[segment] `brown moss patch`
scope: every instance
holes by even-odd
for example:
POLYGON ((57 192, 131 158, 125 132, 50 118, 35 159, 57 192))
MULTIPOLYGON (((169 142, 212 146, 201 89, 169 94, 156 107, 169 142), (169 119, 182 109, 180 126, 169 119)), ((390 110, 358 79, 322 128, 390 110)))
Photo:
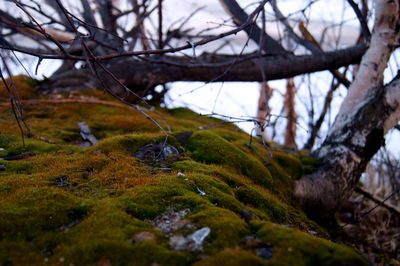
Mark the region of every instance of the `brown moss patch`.
MULTIPOLYGON (((13 87, 10 78, 6 78, 6 82, 11 89, 12 94, 15 99, 27 99, 34 98, 38 97, 38 94, 35 88, 36 81, 24 75, 13 76, 12 81, 14 86, 13 87)), ((0 97, 5 98, 3 99, 8 99, 10 96, 7 89, 3 82, 0 82, 0 97)))

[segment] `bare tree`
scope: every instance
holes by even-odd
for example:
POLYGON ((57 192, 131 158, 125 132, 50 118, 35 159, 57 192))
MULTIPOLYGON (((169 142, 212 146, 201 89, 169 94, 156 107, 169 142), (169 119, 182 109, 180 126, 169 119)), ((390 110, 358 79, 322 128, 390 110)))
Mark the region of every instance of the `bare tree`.
MULTIPOLYGON (((375 0, 375 24, 371 35, 365 13, 352 1, 348 0, 348 6, 354 10, 354 17, 359 20, 364 38, 359 42, 347 47, 325 50, 311 34, 305 23, 299 23, 301 35, 296 30, 290 16, 283 15, 276 0, 263 0, 244 9, 236 0, 220 0, 229 17, 213 27, 196 30, 186 26, 198 9, 184 18, 166 26, 163 0, 95 1, 80 0, 76 3, 58 0, 41 2, 34 0, 11 0, 2 4, 0 12, 0 48, 4 66, 8 65, 8 58, 17 59, 18 52, 38 59, 38 66, 43 59, 63 59, 63 65, 50 77, 41 84, 45 87, 68 87, 74 79, 74 85, 91 83, 103 88, 123 102, 135 107, 135 103, 150 99, 160 102, 167 90, 157 91, 155 86, 177 81, 258 81, 265 85, 268 80, 288 78, 317 71, 328 70, 334 78, 330 93, 326 95, 326 104, 319 120, 323 120, 333 92, 339 83, 350 88, 324 144, 313 154, 321 160, 321 166, 312 174, 297 182, 295 190, 299 201, 311 213, 319 207, 317 216, 330 216, 349 197, 367 163, 383 144, 384 135, 400 121, 400 83, 398 75, 388 84, 383 84, 383 72, 392 53, 399 45, 399 1, 375 0), (246 32, 247 38, 240 50, 233 53, 226 53, 227 49, 235 39, 235 35, 246 32), (337 69, 359 63, 360 67, 353 82, 349 81, 345 74, 337 69), (284 29, 287 36, 272 36, 267 29, 269 21, 267 15, 273 16, 273 23, 284 29), (288 48, 285 39, 290 39, 293 47, 302 47, 296 50, 288 48), (27 46, 20 43, 21 38, 30 40, 27 46), (209 51, 209 44, 214 44, 214 50, 209 51), (250 52, 248 46, 254 48, 250 52)), ((308 19, 306 13, 316 1, 309 1, 299 12, 306 23, 308 19)), ((311 149, 322 122, 318 120, 307 147, 311 149)), ((295 134, 294 120, 290 124, 293 140, 295 134)), ((295 121, 295 113, 293 108, 289 113, 295 121)), ((292 92, 288 100, 294 103, 294 96, 292 92)))

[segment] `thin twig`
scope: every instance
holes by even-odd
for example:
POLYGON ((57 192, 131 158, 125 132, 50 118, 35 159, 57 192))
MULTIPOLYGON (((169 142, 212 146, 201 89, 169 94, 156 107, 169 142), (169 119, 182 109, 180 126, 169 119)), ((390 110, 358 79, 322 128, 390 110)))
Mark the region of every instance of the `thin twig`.
POLYGON ((384 199, 383 200, 375 196, 366 190, 361 187, 357 186, 354 191, 377 203, 377 205, 372 208, 368 211, 364 213, 360 216, 361 219, 365 216, 367 215, 377 208, 381 206, 385 207, 387 209, 392 212, 397 214, 400 215, 400 211, 399 207, 391 205, 390 203, 386 203, 386 201, 393 197, 396 194, 400 192, 400 186, 396 189, 384 199))
POLYGON ((363 213, 356 219, 343 225, 342 227, 345 227, 351 224, 356 224, 360 222, 377 208, 382 206, 386 208, 390 211, 400 215, 400 210, 396 207, 386 203, 384 203, 395 195, 400 192, 400 186, 396 189, 389 195, 384 199, 382 200, 378 199, 370 193, 359 187, 355 187, 355 191, 361 194, 371 200, 377 203, 374 207, 363 213))
POLYGON ((368 27, 365 14, 362 14, 362 13, 357 4, 352 0, 347 0, 347 1, 354 11, 360 23, 363 35, 367 41, 369 41, 371 37, 371 33, 368 27))

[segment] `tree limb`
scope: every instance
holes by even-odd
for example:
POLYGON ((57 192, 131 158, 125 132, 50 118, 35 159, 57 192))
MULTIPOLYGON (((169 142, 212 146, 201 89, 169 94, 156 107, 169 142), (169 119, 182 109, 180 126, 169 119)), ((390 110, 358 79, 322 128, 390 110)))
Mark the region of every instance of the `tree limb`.
MULTIPOLYGON (((139 91, 145 88, 169 82, 180 81, 263 81, 263 75, 259 72, 261 63, 264 69, 266 79, 271 80, 292 77, 301 74, 336 68, 359 62, 366 48, 364 44, 346 49, 325 53, 321 55, 314 55, 283 57, 263 57, 261 62, 258 54, 252 55, 248 55, 246 60, 238 61, 237 57, 229 55, 216 55, 204 54, 196 58, 199 63, 191 64, 190 58, 165 56, 161 59, 153 57, 145 58, 146 62, 124 57, 107 61, 102 61, 110 72, 115 73, 116 77, 128 87, 140 95, 139 91)), ((73 72, 66 72, 51 78, 55 80, 68 80, 68 75, 74 75, 73 72)), ((124 89, 113 82, 105 80, 107 84, 124 94, 124 89)), ((80 69, 73 71, 82 73, 84 70, 80 69)))
POLYGON ((354 11, 358 19, 359 20, 363 35, 367 41, 369 41, 371 36, 370 30, 369 30, 367 22, 365 18, 366 16, 363 14, 362 13, 357 4, 352 0, 347 0, 347 1, 354 11))
MULTIPOLYGON (((287 51, 277 42, 267 34, 254 23, 251 27, 244 28, 249 37, 257 43, 260 43, 261 38, 264 37, 264 42, 263 49, 266 54, 271 55, 282 55, 287 54, 287 51)), ((220 0, 221 3, 225 10, 233 17, 234 23, 238 26, 244 24, 249 16, 246 13, 235 0, 220 0)))
MULTIPOLYGON (((299 24, 299 29, 301 32, 304 38, 315 46, 321 51, 323 51, 322 47, 319 44, 305 26, 301 21, 299 24)), ((330 70, 330 71, 335 78, 347 88, 350 86, 351 82, 341 73, 340 73, 338 69, 332 69, 334 70, 330 70)))

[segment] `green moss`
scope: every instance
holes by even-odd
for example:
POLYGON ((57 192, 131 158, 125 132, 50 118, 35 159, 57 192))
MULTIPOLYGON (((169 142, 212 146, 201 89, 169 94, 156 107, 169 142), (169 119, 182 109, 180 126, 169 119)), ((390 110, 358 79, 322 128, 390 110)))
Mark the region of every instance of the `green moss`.
POLYGON ((133 245, 128 243, 128 241, 122 242, 105 239, 97 241, 89 241, 81 245, 74 246, 74 249, 65 261, 68 263, 72 263, 78 265, 94 265, 104 263, 108 263, 112 265, 152 265, 156 264, 163 265, 188 265, 191 261, 191 256, 185 254, 172 251, 154 242, 150 241, 140 242, 133 245))
POLYGON ((336 244, 327 240, 312 236, 297 230, 273 224, 269 222, 257 222, 256 227, 259 227, 256 234, 259 239, 272 245, 274 249, 273 257, 267 263, 271 265, 367 265, 366 261, 359 252, 352 248, 336 244))
POLYGON ((192 110, 185 108, 176 108, 167 110, 168 114, 172 115, 167 123, 171 127, 173 131, 177 131, 198 130, 207 127, 209 127, 216 131, 225 131, 226 136, 229 135, 229 130, 233 130, 237 132, 241 132, 241 130, 235 125, 231 123, 227 123, 220 119, 212 117, 204 116, 194 112, 192 110))
POLYGON ((25 118, 30 119, 38 118, 39 119, 50 119, 55 117, 55 108, 51 106, 44 106, 41 108, 35 108, 35 106, 27 106, 24 110, 26 114, 25 113, 25 118))
POLYGON ((295 229, 272 225, 269 221, 288 224, 307 230, 324 231, 308 219, 297 205, 293 195, 293 181, 311 169, 313 161, 305 155, 290 155, 280 152, 274 152, 274 158, 268 165, 265 159, 268 153, 257 139, 253 141, 253 151, 246 146, 250 137, 232 125, 223 123, 219 120, 202 116, 183 108, 166 111, 162 109, 150 114, 164 127, 171 129, 167 142, 185 154, 168 158, 162 168, 157 165, 147 165, 133 157, 133 153, 146 144, 165 141, 165 135, 151 122, 136 111, 120 105, 97 92, 89 91, 86 95, 95 96, 110 102, 96 103, 39 103, 28 105, 24 112, 35 137, 25 138, 26 148, 22 146, 19 130, 9 109, 0 113, 0 129, 13 143, 8 142, 0 136, 0 157, 23 152, 33 152, 36 156, 14 161, 2 161, 6 168, 0 175, 0 264, 9 265, 97 265, 188 265, 197 264, 216 265, 317 264, 325 261, 339 264, 344 261, 336 258, 339 251, 343 253, 347 261, 358 264, 360 255, 348 248, 300 232, 295 229), (169 245, 169 238, 176 233, 164 234, 145 219, 152 219, 169 211, 190 209, 185 218, 192 226, 175 232, 186 236, 203 227, 208 227, 212 230, 203 242, 203 251, 176 251, 169 245), (272 260, 264 260, 256 256, 254 248, 243 243, 243 239, 254 234, 261 240, 273 244, 274 254, 272 260), (87 150, 74 146, 82 141, 77 123, 85 120, 100 142, 87 150), (133 243, 133 235, 143 231, 151 232, 154 238, 133 243), (216 124, 208 130, 198 131, 199 127, 216 124), (58 144, 48 144, 45 139, 56 141, 58 144), (288 251, 288 247, 295 247, 293 254, 288 251))
POLYGON ((260 209, 267 214, 268 217, 274 221, 281 222, 286 221, 288 217, 287 210, 283 204, 269 195, 263 195, 255 189, 249 186, 244 186, 246 187, 241 187, 235 190, 235 194, 237 199, 244 203, 249 205, 257 209, 260 209))
POLYGON ((174 170, 179 170, 185 173, 200 173, 208 175, 213 177, 222 181, 231 187, 236 187, 244 184, 244 182, 252 182, 247 178, 238 174, 233 173, 226 167, 219 165, 213 165, 215 164, 207 165, 191 160, 187 160, 178 161, 171 164, 171 168, 174 170))
POLYGON ((67 128, 59 130, 60 131, 56 133, 58 134, 60 139, 64 141, 66 143, 77 143, 82 142, 82 139, 80 135, 80 129, 76 127, 77 128, 67 128))
MULTIPOLYGON (((95 264, 104 261, 108 261, 113 265, 150 265, 153 263, 159 263, 163 265, 167 265, 171 263, 179 265, 185 265, 190 257, 188 258, 183 254, 178 253, 167 248, 165 240, 160 232, 154 230, 153 226, 140 220, 130 217, 118 200, 110 199, 101 199, 93 209, 93 212, 83 221, 67 233, 65 243, 60 248, 59 253, 64 254, 65 262, 79 265, 84 264, 95 264), (131 245, 129 241, 135 233, 144 229, 158 235, 159 241, 142 241, 131 245)), ((55 262, 59 256, 55 256, 55 262)))
MULTIPOLYGON (((7 173, 9 174, 10 172, 18 174, 24 174, 31 175, 34 169, 34 165, 31 163, 33 162, 25 161, 8 161, 4 162, 7 169, 7 173)), ((4 172, 3 175, 5 174, 4 172)))
MULTIPOLYGON (((220 193, 212 196, 208 193, 207 198, 218 206, 222 206, 237 213, 243 210, 249 210, 260 217, 277 222, 289 222, 299 224, 306 219, 304 213, 288 204, 293 202, 293 200, 288 200, 282 201, 282 198, 277 196, 264 188, 254 184, 251 179, 235 174, 230 173, 227 169, 217 165, 206 165, 189 160, 175 162, 171 168, 184 172, 187 176, 191 177, 194 173, 199 172, 222 181, 230 187, 230 190, 224 190, 225 194, 220 193)), ((292 183, 283 184, 279 179, 279 175, 283 175, 285 171, 279 170, 282 172, 276 172, 276 176, 274 176, 274 182, 283 185, 273 189, 273 192, 277 192, 278 196, 283 196, 293 198, 292 183)), ((217 186, 214 184, 205 186, 208 188, 217 186)), ((286 181, 291 180, 285 173, 286 181)), ((274 167, 274 163, 268 167, 274 167)))
POLYGON ((135 217, 141 219, 151 219, 161 214, 172 207, 181 209, 188 208, 194 211, 200 210, 208 206, 212 206, 219 201, 221 205, 225 205, 235 210, 239 210, 242 205, 233 198, 229 198, 230 192, 230 188, 220 181, 206 176, 198 175, 189 175, 187 180, 176 176, 169 177, 165 176, 156 177, 150 184, 136 187, 129 189, 120 197, 120 201, 124 204, 126 211, 135 217), (197 187, 207 192, 205 197, 200 196, 197 187))
POLYGON ((103 141, 101 141, 93 148, 108 153, 118 152, 127 153, 133 153, 140 148, 150 143, 161 142, 165 141, 166 138, 168 143, 176 147, 180 146, 179 142, 172 136, 166 137, 162 132, 155 133, 146 133, 138 135, 139 134, 120 135, 108 138, 103 141))
POLYGON ((388 257, 386 256, 388 255, 380 254, 376 254, 376 261, 377 261, 379 265, 386 265, 393 266, 397 265, 395 261, 394 261, 388 257))
POLYGON ((194 264, 196 266, 206 266, 210 265, 233 266, 252 265, 256 266, 260 265, 267 265, 266 261, 258 257, 254 254, 246 251, 238 250, 225 250, 213 256, 200 261, 194 264))
POLYGON ((168 109, 168 113, 176 117, 180 118, 191 119, 198 118, 200 115, 197 113, 191 110, 186 108, 180 108, 182 107, 178 108, 168 109))
POLYGON ((187 148, 192 152, 191 157, 197 161, 208 163, 223 164, 236 169, 238 173, 244 174, 251 178, 255 183, 264 185, 266 187, 272 187, 273 184, 272 177, 267 169, 263 166, 261 162, 248 156, 235 146, 217 135, 209 131, 201 131, 193 134, 189 141, 187 148))
MULTIPOLYGON (((170 186, 150 185, 145 186, 137 187, 129 190, 120 197, 121 202, 123 203, 127 212, 133 216, 139 219, 151 219, 159 215, 167 210, 168 206, 173 203, 175 198, 182 198, 185 192, 179 187, 170 186)), ((182 206, 182 208, 193 207, 193 206, 182 206)))
POLYGON ((9 135, 5 136, 4 138, 4 136, 0 136, 0 147, 4 149, 6 149, 11 145, 13 145, 9 142, 11 141, 9 140, 13 138, 9 135))
POLYGON ((289 203, 293 204, 295 200, 294 194, 293 191, 294 183, 293 185, 293 180, 281 166, 274 161, 272 161, 267 167, 274 179, 274 183, 275 185, 273 189, 272 190, 275 194, 279 195, 281 199, 287 203, 289 203))
POLYGON ((30 241, 26 241, 18 239, 11 241, 3 241, 2 242, 0 238, 0 264, 3 265, 42 265, 44 261, 44 256, 41 254, 40 249, 35 248, 30 241))
POLYGON ((300 154, 298 156, 303 166, 304 170, 304 174, 310 174, 312 173, 319 162, 319 160, 315 158, 308 155, 300 154))
POLYGON ((304 172, 304 170, 301 161, 295 157, 289 154, 281 152, 274 151, 273 154, 273 160, 277 162, 285 171, 288 174, 294 179, 298 179, 302 177, 304 172))
POLYGON ((215 128, 211 129, 212 132, 225 139, 230 142, 232 142, 240 140, 245 140, 247 144, 248 140, 249 142, 249 137, 248 135, 243 133, 242 131, 237 128, 235 129, 237 130, 233 130, 230 128, 215 128))
POLYGON ((207 245, 205 245, 206 249, 210 252, 215 252, 224 248, 229 247, 234 247, 240 243, 241 239, 245 236, 250 234, 250 229, 244 221, 236 214, 228 210, 222 208, 214 207, 209 207, 190 216, 189 215, 189 219, 195 223, 200 228, 205 226, 210 228, 211 230, 210 236, 207 239, 207 245))
POLYGON ((19 155, 25 153, 31 153, 25 159, 34 157, 35 155, 52 153, 57 152, 77 152, 83 150, 76 146, 66 145, 62 146, 55 144, 51 144, 36 138, 25 138, 25 147, 24 147, 21 139, 17 139, 14 143, 14 145, 8 145, 4 150, 0 151, 0 157, 12 156, 19 155))
POLYGON ((73 196, 59 189, 45 188, 28 188, 19 190, 11 196, 9 196, 3 200, 0 210, 0 239, 22 239, 31 241, 40 238, 45 231, 57 229, 64 225, 68 225, 75 220, 81 218, 87 214, 90 208, 88 203, 73 196))

